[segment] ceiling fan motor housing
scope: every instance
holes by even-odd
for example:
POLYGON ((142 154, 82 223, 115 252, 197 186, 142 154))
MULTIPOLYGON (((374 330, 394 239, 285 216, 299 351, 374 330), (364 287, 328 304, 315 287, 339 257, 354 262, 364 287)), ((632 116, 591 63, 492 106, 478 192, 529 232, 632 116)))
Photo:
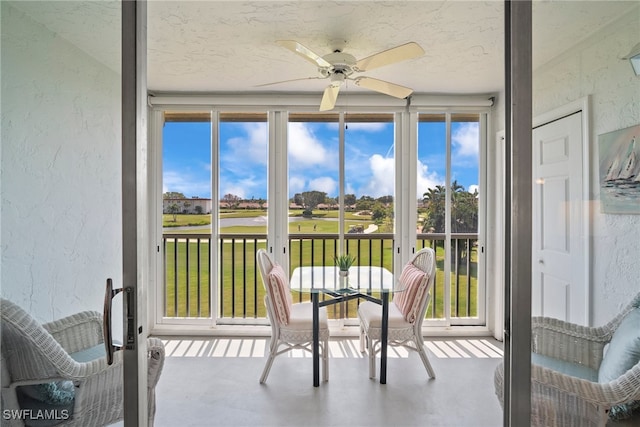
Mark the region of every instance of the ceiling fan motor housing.
POLYGON ((319 67, 319 72, 323 77, 327 77, 331 76, 332 83, 340 82, 340 84, 355 71, 354 67, 357 62, 355 56, 345 53, 337 51, 323 56, 323 59, 330 63, 331 67, 319 67))

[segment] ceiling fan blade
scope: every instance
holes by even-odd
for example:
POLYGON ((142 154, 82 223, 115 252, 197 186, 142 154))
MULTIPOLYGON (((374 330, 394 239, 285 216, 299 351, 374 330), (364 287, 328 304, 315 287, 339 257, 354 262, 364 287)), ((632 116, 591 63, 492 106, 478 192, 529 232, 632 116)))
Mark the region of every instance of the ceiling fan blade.
POLYGON ((339 91, 340 91, 340 85, 331 85, 327 86, 324 92, 320 106, 319 111, 327 111, 333 109, 335 105, 339 91))
POLYGON ((355 79, 354 80, 355 84, 361 87, 402 99, 408 97, 413 91, 412 89, 399 85, 385 81, 367 77, 360 77, 355 79))
POLYGON ((286 83, 298 81, 308 80, 317 79, 325 79, 328 77, 304 77, 306 78, 301 78, 288 80, 275 82, 268 83, 252 86, 255 87, 261 87, 286 83))
POLYGON ((398 62, 418 57, 424 55, 424 51, 421 46, 414 42, 410 42, 405 44, 386 50, 357 61, 355 68, 356 70, 361 72, 370 70, 398 62))
POLYGON ((280 40, 276 42, 284 47, 301 56, 311 62, 320 67, 329 67, 332 65, 330 63, 303 45, 295 41, 291 40, 280 40))

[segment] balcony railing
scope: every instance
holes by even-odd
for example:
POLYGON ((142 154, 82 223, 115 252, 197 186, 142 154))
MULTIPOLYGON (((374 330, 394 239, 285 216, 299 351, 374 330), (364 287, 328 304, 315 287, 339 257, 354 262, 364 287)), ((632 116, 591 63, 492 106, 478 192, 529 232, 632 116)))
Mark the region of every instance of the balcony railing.
MULTIPOLYGON (((215 260, 218 264, 219 286, 211 288, 211 236, 207 234, 193 234, 165 233, 163 238, 165 258, 164 318, 211 318, 212 292, 217 292, 217 305, 215 309, 220 323, 224 323, 225 319, 266 319, 266 311, 263 301, 265 292, 255 262, 256 250, 266 247, 266 235, 223 234, 219 236, 215 260)), ((472 318, 478 315, 478 274, 477 234, 454 234, 451 239, 450 316, 454 318, 472 318)), ((290 271, 299 266, 314 266, 331 265, 339 247, 338 235, 328 234, 290 234, 288 251, 290 271)), ((382 266, 393 272, 393 234, 348 234, 344 236, 347 252, 356 256, 358 265, 382 266)), ((437 267, 431 302, 427 312, 427 319, 445 319, 445 234, 430 233, 418 235, 417 248, 430 246, 436 251, 437 267)), ((342 307, 336 306, 330 317, 355 317, 356 302, 342 307)), ((308 294, 298 293, 293 296, 298 301, 308 300, 308 294)))

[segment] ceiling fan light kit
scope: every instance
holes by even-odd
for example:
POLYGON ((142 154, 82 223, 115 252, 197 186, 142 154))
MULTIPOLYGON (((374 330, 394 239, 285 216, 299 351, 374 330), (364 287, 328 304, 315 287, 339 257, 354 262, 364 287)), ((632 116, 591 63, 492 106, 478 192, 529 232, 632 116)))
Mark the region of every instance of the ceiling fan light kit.
POLYGON ((354 74, 422 56, 425 52, 417 43, 411 42, 380 52, 359 60, 352 55, 338 50, 323 56, 319 55, 300 43, 292 40, 278 40, 278 44, 302 57, 317 66, 320 77, 310 77, 266 84, 259 86, 264 86, 295 81, 313 79, 329 79, 330 83, 325 89, 320 106, 320 111, 328 111, 335 107, 340 88, 346 80, 352 80, 358 86, 394 97, 403 99, 412 94, 412 89, 386 81, 364 76, 352 77, 354 74))

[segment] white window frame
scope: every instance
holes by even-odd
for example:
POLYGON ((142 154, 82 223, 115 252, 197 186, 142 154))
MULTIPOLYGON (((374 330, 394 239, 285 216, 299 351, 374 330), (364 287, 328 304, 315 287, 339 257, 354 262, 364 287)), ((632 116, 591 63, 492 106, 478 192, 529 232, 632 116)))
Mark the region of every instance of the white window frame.
MULTIPOLYGON (((287 129, 289 113, 317 111, 317 95, 281 95, 277 97, 261 95, 216 95, 196 96, 177 94, 149 97, 150 113, 149 130, 151 152, 150 179, 151 185, 150 204, 155 212, 162 213, 162 111, 210 111, 212 116, 212 175, 212 200, 219 200, 217 181, 219 170, 218 146, 219 114, 225 112, 244 112, 267 113, 269 138, 268 149, 269 165, 278 164, 278 168, 268 167, 269 180, 268 197, 269 202, 268 246, 273 248, 274 258, 283 265, 288 265, 288 225, 285 213, 288 205, 287 129)), ((413 95, 410 104, 406 101, 378 95, 350 95, 348 113, 367 113, 378 112, 394 114, 396 175, 395 218, 394 270, 399 271, 415 250, 416 234, 415 224, 417 211, 416 188, 417 122, 419 113, 447 113, 448 118, 451 114, 475 112, 480 114, 481 126, 480 191, 486 190, 486 150, 487 134, 493 100, 490 96, 435 96, 413 95)), ((162 216, 158 215, 150 243, 156 256, 151 261, 155 275, 151 280, 154 285, 150 289, 150 304, 153 333, 195 333, 206 330, 208 334, 229 333, 228 324, 218 325, 218 289, 212 289, 212 319, 172 319, 163 317, 163 297, 158 291, 164 283, 162 240, 162 216)), ((450 320, 450 304, 446 303, 447 317, 445 321, 425 321, 425 331, 433 326, 486 325, 487 299, 485 257, 485 195, 479 207, 482 215, 479 225, 478 282, 485 300, 483 304, 478 304, 478 318, 450 320)), ((218 211, 215 207, 212 211, 212 238, 218 235, 217 223, 218 211)), ((239 319, 230 325, 259 325, 267 323, 249 319, 239 319)), ((336 108, 343 124, 345 106, 339 101, 336 108)), ((218 277, 217 259, 213 258, 211 277, 218 277)), ((344 176, 340 176, 340 198, 344 195, 344 176)), ((340 150, 344 152, 344 133, 341 132, 340 150)), ((450 134, 446 144, 450 147, 450 134)))

